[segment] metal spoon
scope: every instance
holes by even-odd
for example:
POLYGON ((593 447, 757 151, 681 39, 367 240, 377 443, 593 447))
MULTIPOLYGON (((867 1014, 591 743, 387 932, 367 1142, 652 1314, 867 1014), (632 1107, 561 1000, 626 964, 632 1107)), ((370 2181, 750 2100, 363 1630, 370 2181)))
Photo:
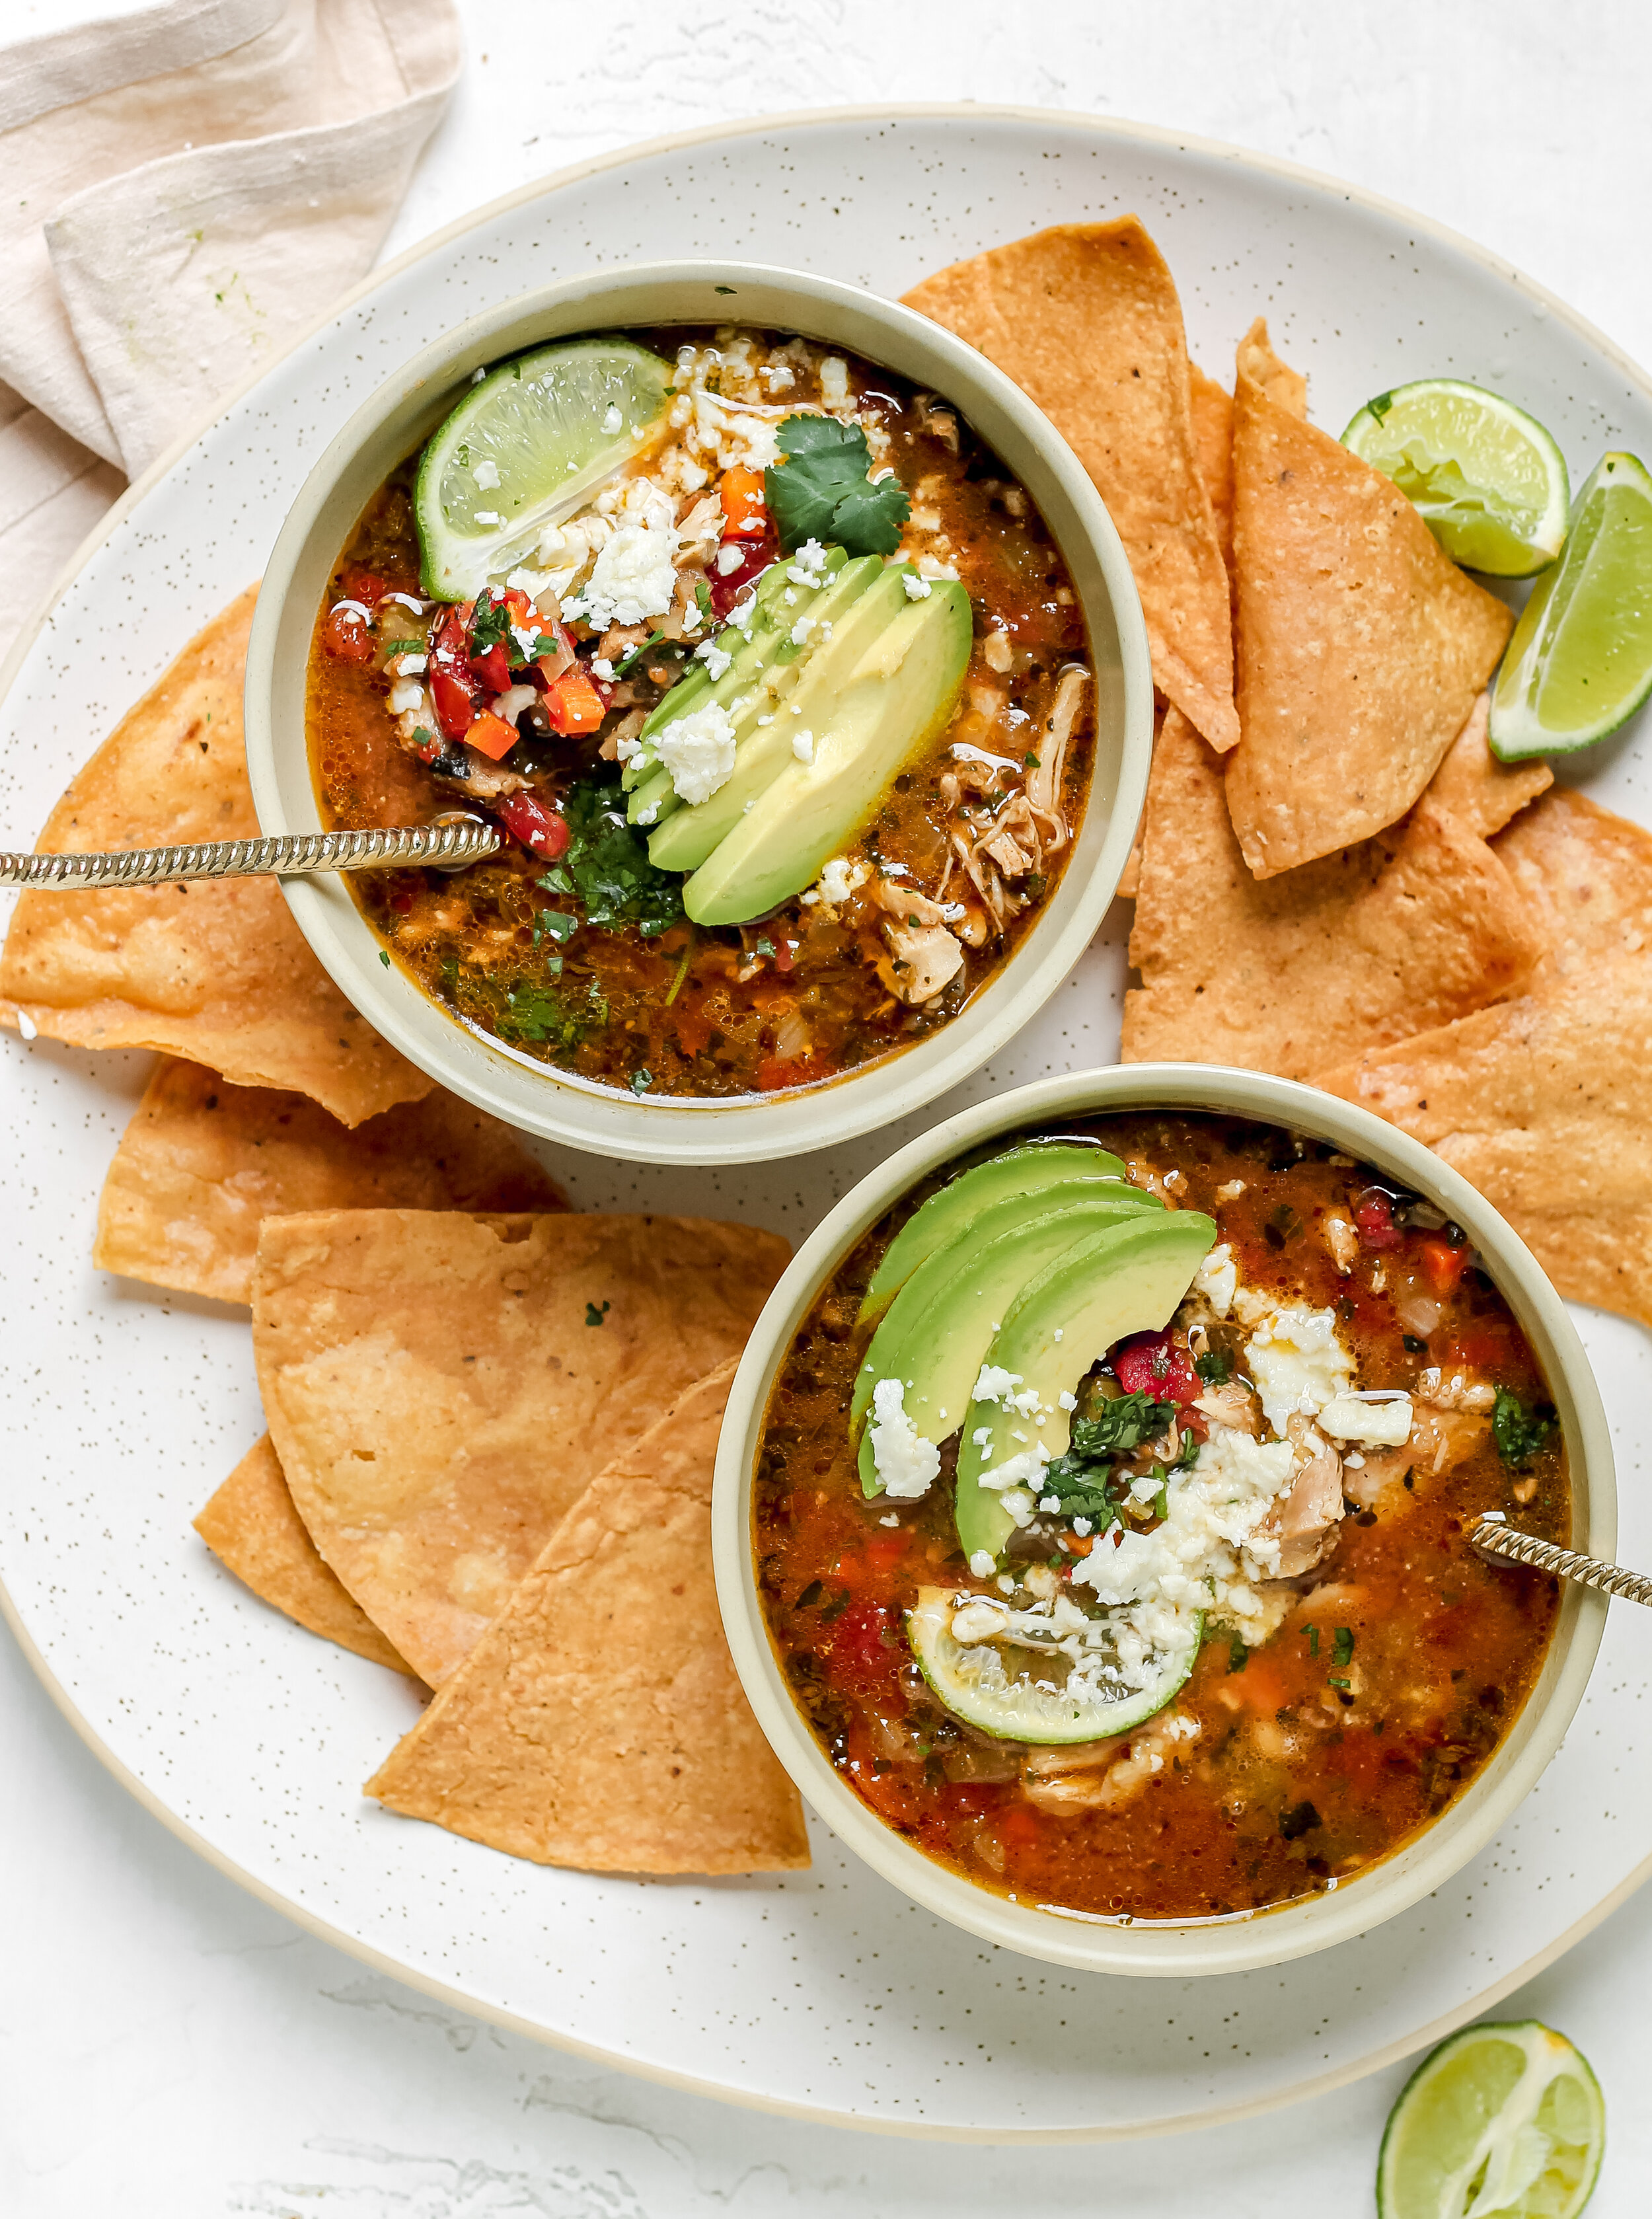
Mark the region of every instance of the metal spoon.
POLYGON ((258 839, 102 853, 28 855, 0 853, 0 886, 40 891, 80 891, 263 874, 282 877, 418 863, 453 871, 497 852, 506 842, 499 828, 479 818, 456 813, 427 826, 277 836, 258 839))
POLYGON ((1483 1554, 1539 1569, 1603 1592, 1652 1607, 1652 1578, 1584 1554, 1567 1550, 1510 1526, 1501 1513, 1484 1512, 1469 1538, 1483 1554))

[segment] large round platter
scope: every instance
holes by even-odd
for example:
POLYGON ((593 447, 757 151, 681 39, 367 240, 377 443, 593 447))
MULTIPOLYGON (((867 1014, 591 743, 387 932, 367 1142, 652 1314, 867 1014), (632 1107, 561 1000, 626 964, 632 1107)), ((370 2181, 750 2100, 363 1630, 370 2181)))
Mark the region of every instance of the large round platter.
MULTIPOLYGON (((214 1568, 188 1521, 260 1428, 244 1318, 100 1277, 89 1263, 98 1186, 146 1060, 91 1057, 39 1043, 1 1059, 13 1166, 4 1307, 7 1444, 0 1486, 0 1575, 12 1624, 78 1730, 158 1817, 264 1898, 367 1961, 474 2011, 616 2065, 748 2103, 889 2130, 990 2139, 1103 2137, 1216 2121, 1351 2079, 1481 2010, 1563 1948, 1643 1878, 1652 1820, 1643 1628, 1614 1612, 1589 1690, 1560 1756, 1494 1843, 1436 1897, 1365 1936, 1288 1967, 1203 1982, 1114 1980, 1053 1969, 992 1949, 921 1913, 817 1829, 811 1874, 759 1882, 634 1882, 535 1868, 382 1813, 357 1788, 414 1712, 406 1688, 276 1619, 214 1568)), ((1607 444, 1652 454, 1652 388, 1599 337, 1492 259, 1408 215, 1276 164, 1080 117, 967 109, 804 115, 631 152, 489 209, 408 258, 304 341, 121 507, 16 662, 1 734, 6 844, 25 845, 78 761, 201 623, 258 574, 309 463, 366 394, 434 334, 502 295, 583 268, 667 254, 734 256, 818 270, 892 294, 947 260, 1053 221, 1141 213, 1179 282, 1196 358, 1226 377, 1238 334, 1263 309, 1285 355, 1310 371, 1316 419, 1335 428, 1372 392, 1434 371, 1500 386, 1552 426, 1579 476, 1607 444)), ((556 1159, 581 1204, 748 1216, 799 1240, 860 1173, 922 1129, 914 1118, 849 1148, 731 1175, 556 1159)), ((924 1114, 928 1122, 1008 1087, 1115 1057, 1127 912, 1120 909, 1066 985, 975 1080, 924 1114)), ((1623 1321, 1578 1315, 1612 1418, 1624 1488, 1623 1559, 1652 1560, 1652 1514, 1636 1482, 1652 1402, 1652 1342, 1623 1321)), ((1652 771, 1635 737, 1586 760, 1590 792, 1652 823, 1652 771)))

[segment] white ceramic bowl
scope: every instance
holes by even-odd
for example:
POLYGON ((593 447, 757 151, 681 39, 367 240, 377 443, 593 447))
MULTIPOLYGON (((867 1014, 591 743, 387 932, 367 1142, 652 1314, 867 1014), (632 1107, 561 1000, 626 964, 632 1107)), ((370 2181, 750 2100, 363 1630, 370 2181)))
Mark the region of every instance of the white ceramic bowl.
POLYGON ((1123 547, 1089 477, 1046 417, 983 357, 925 319, 853 285, 748 264, 659 263, 599 271, 513 297, 426 347, 357 412, 312 469, 275 545, 258 606, 246 668, 246 749, 254 802, 265 834, 320 829, 304 727, 307 660, 314 622, 340 548, 388 472, 438 426, 478 367, 551 337, 616 327, 739 321, 838 344, 949 398, 1033 496, 1065 558, 1084 610, 1096 678, 1096 742, 1090 796, 1059 885, 1009 960, 949 1025, 885 1060, 798 1094, 702 1102, 642 1097, 553 1072, 464 1028, 400 970, 380 963, 380 942, 338 876, 292 881, 283 890, 303 935, 341 991, 381 1034, 434 1079, 512 1124, 586 1150, 635 1160, 701 1165, 769 1159, 839 1144, 916 1110, 975 1072, 1055 991, 1093 936, 1112 899, 1145 796, 1151 749, 1152 679, 1140 606, 1123 547))
POLYGON ((1237 1115, 1330 1142, 1426 1198, 1466 1229, 1537 1353, 1562 1423, 1572 1479, 1574 1547, 1609 1558, 1616 1541, 1616 1497, 1611 1438, 1593 1375, 1564 1305, 1524 1243, 1476 1190, 1433 1154, 1367 1111, 1295 1083, 1223 1067, 1158 1063, 1061 1076, 1012 1092, 944 1122, 887 1160, 842 1200, 800 1250, 761 1315, 734 1383, 719 1447, 713 1501, 713 1543, 719 1602, 737 1672, 763 1730, 798 1788, 849 1848, 926 1909, 996 1944, 1058 1964, 1104 1973, 1183 1977, 1245 1971, 1305 1955, 1357 1936, 1438 1888, 1493 1837, 1556 1754, 1583 1693, 1605 1622, 1605 1599, 1568 1583, 1550 1650, 1534 1689, 1505 1740, 1467 1792, 1405 1848, 1329 1893, 1282 1910, 1200 1922, 1120 1923, 1017 1905, 931 1860, 876 1817, 835 1770, 792 1699, 767 1632, 756 1583, 751 1536, 751 1494, 770 1390, 794 1333, 836 1265, 896 1201, 933 1170, 1003 1134, 1100 1113, 1168 1109, 1237 1115))

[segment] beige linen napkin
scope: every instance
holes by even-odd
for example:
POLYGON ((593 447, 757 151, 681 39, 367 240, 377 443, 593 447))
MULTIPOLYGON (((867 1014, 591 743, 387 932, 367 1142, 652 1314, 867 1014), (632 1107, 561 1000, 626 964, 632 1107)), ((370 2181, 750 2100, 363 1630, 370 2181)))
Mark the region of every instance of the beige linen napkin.
POLYGON ((0 54, 0 581, 31 581, 13 608, 28 606, 119 487, 114 469, 134 476, 235 385, 265 364, 370 266, 459 73, 462 40, 452 0, 171 0, 142 14, 16 44, 0 54))

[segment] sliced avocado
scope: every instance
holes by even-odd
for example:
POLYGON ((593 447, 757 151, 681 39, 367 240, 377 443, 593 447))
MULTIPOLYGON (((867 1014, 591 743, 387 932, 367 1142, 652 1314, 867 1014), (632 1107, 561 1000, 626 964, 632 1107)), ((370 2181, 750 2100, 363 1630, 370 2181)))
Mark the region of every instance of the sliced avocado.
MULTIPOLYGON (((963 1171, 924 1201, 901 1228, 878 1265, 864 1296, 857 1322, 863 1325, 879 1317, 924 1258, 946 1243, 981 1209, 1009 1195, 1028 1197, 1029 1211, 1042 1189, 1072 1178, 1123 1177, 1127 1169, 1122 1160, 1082 1135, 1038 1137, 1004 1150, 963 1171)), ((1144 1207, 1163 1208, 1161 1200, 1146 1190, 1139 1190, 1144 1207)))
POLYGON ((985 1352, 984 1362, 1015 1375, 1038 1395, 1038 1408, 1028 1417, 992 1403, 972 1403, 966 1417, 958 1461, 955 1503, 957 1530, 966 1553, 998 1555, 1015 1525, 998 1489, 981 1484, 982 1473, 1000 1468, 1037 1442, 1053 1461, 1068 1445, 1071 1419, 1059 1397, 1072 1394, 1096 1362, 1119 1340, 1135 1333, 1159 1330, 1168 1323, 1217 1237, 1214 1221, 1200 1213, 1177 1210, 1146 1215, 1112 1225, 1067 1250, 1025 1285, 985 1352))
POLYGON ((791 627, 800 616, 810 619, 807 637, 797 643, 783 630, 736 726, 736 769, 724 786, 705 802, 674 811, 650 842, 650 860, 660 868, 696 870, 794 755, 792 731, 810 730, 817 703, 836 690, 831 672, 852 668, 858 654, 904 600, 904 589, 876 556, 857 558, 813 600, 781 611, 791 627))
POLYGON ((767 698, 759 683, 783 656, 795 653, 788 635, 799 613, 808 613, 837 587, 845 563, 842 549, 827 550, 827 584, 822 587, 788 587, 786 564, 777 562, 759 581, 752 617, 746 628, 727 625, 713 637, 730 659, 729 667, 713 681, 704 661, 697 659, 649 713, 638 735, 639 748, 625 764, 621 781, 631 796, 627 812, 630 823, 653 826, 682 806, 668 769, 657 758, 655 743, 668 726, 715 703, 726 707, 737 723, 759 712, 767 698), (792 603, 785 602, 786 590, 792 591, 792 603))
MULTIPOLYGON (((813 758, 806 764, 792 754, 689 880, 682 892, 686 913, 698 924, 734 924, 765 916, 779 904, 805 889, 864 824, 900 768, 949 723, 966 674, 972 642, 969 595, 960 582, 935 581, 929 595, 910 603, 879 630, 852 669, 834 654, 829 693, 824 656, 814 662, 798 702, 804 713, 792 721, 814 734, 813 758)), ((869 602, 904 574, 896 565, 865 600, 869 602)))
MULTIPOLYGON (((1106 1227, 1134 1221, 1145 1215, 1140 1190, 1118 1179, 1102 1178, 1046 1191, 1031 1215, 1023 1196, 1007 1196, 985 1209, 918 1267, 879 1325, 856 1378, 850 1413, 852 1431, 860 1425, 878 1381, 896 1377, 905 1383, 904 1410, 917 1434, 938 1444, 957 1431, 970 1413, 969 1397, 989 1346, 1024 1286, 1066 1250, 1106 1227)), ((879 1492, 869 1430, 860 1440, 860 1465, 864 1495, 879 1492)))

